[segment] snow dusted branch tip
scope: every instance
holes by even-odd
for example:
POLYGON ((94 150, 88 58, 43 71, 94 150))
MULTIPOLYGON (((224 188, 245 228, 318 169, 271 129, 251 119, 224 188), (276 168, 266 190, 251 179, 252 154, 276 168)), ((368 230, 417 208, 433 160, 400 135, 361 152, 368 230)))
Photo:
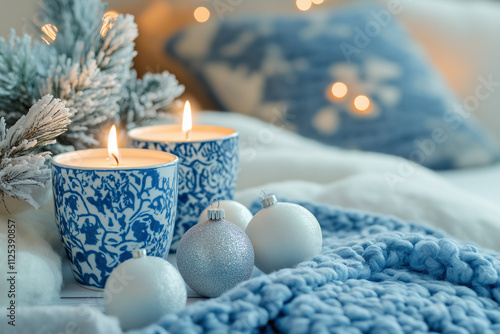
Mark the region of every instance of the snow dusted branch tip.
POLYGON ((45 162, 50 152, 40 152, 39 148, 55 143, 55 138, 65 132, 70 122, 70 113, 64 102, 50 95, 46 95, 35 103, 29 110, 27 114, 21 117, 12 127, 7 130, 4 117, 0 118, 0 199, 5 203, 5 196, 10 196, 19 200, 24 200, 36 208, 41 205, 34 194, 34 187, 44 187, 46 182, 51 179, 51 170, 45 162))

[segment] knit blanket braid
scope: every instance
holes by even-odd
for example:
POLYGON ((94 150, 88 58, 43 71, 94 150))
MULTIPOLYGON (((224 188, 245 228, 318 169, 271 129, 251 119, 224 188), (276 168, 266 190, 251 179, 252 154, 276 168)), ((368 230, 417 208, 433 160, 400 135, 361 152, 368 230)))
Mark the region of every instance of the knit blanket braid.
POLYGON ((322 254, 307 262, 303 262, 293 269, 284 269, 268 275, 263 274, 244 282, 217 298, 193 304, 177 314, 166 315, 159 323, 143 329, 140 333, 214 333, 229 332, 240 333, 274 332, 297 333, 412 333, 435 332, 458 333, 500 333, 500 282, 499 278, 500 262, 498 255, 452 238, 433 228, 404 221, 391 217, 309 203, 299 203, 311 211, 321 224, 324 238, 322 254))

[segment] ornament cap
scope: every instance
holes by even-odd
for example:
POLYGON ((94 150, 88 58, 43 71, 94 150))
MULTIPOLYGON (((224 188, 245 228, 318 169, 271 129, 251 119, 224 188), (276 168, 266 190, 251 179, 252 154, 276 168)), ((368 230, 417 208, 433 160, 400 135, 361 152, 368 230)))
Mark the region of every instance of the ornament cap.
POLYGON ((137 258, 146 257, 147 255, 147 253, 145 249, 136 249, 132 251, 133 258, 137 258))
POLYGON ((262 199, 261 198, 260 202, 263 208, 266 208, 271 206, 277 203, 278 202, 276 196, 274 195, 267 195, 264 190, 261 191, 261 195, 262 199))
POLYGON ((220 207, 220 201, 217 199, 213 199, 211 203, 211 208, 207 210, 207 218, 210 220, 217 220, 224 219, 225 217, 225 210, 221 208, 220 207), (214 207, 214 202, 217 201, 217 208, 214 207))

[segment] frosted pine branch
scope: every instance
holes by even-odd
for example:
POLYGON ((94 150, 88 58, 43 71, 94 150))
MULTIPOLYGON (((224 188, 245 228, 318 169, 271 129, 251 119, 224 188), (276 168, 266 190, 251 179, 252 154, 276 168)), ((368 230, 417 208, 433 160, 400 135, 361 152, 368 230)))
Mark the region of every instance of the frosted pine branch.
POLYGON ((41 75, 41 71, 40 60, 33 51, 31 45, 31 39, 27 34, 20 38, 16 38, 15 31, 11 31, 11 36, 7 42, 2 38, 0 38, 0 116, 6 119, 7 124, 12 125, 28 110, 39 97, 36 84, 41 75))
POLYGON ((41 88, 41 94, 51 94, 66 101, 72 115, 72 122, 67 133, 58 138, 58 144, 49 147, 52 152, 60 152, 75 149, 83 149, 97 146, 104 127, 108 127, 110 122, 118 122, 119 112, 119 101, 129 79, 135 53, 134 48, 134 40, 139 34, 132 15, 119 15, 112 27, 102 30, 105 5, 98 0, 43 0, 43 13, 45 22, 58 26, 58 34, 53 46, 60 55, 53 63, 49 70, 44 84, 41 88))
POLYGON ((159 74, 146 73, 142 79, 137 79, 135 71, 132 71, 132 75, 126 87, 124 95, 120 101, 120 121, 123 126, 129 129, 158 119, 160 113, 165 111, 171 106, 173 101, 181 95, 184 91, 184 86, 180 85, 175 76, 166 71, 159 74))
POLYGON ((90 50, 94 48, 100 36, 99 34, 102 23, 102 18, 107 5, 99 0, 42 0, 39 13, 42 20, 43 24, 49 23, 57 27, 58 31, 56 40, 52 43, 51 47, 56 48, 58 55, 64 55, 75 60, 84 60, 90 50))
POLYGON ((133 64, 133 59, 137 53, 134 49, 135 45, 134 41, 138 36, 138 29, 135 23, 133 15, 119 15, 111 29, 108 29, 105 35, 98 44, 99 48, 95 52, 93 56, 96 60, 98 66, 102 71, 116 74, 120 82, 125 84, 131 75, 130 70, 133 64))
POLYGON ((26 115, 21 117, 8 131, 2 130, 5 136, 0 139, 0 153, 2 158, 7 157, 7 158, 16 157, 27 154, 40 147, 55 143, 55 138, 65 132, 70 122, 68 109, 65 107, 65 103, 58 99, 54 99, 52 95, 46 95, 32 106, 26 115))
POLYGON ((76 61, 61 55, 59 59, 50 69, 45 84, 41 89, 43 95, 50 94, 66 101, 66 105, 70 110, 72 123, 69 128, 67 133, 58 138, 58 142, 68 148, 73 147, 77 149, 84 149, 98 145, 97 137, 101 131, 101 125, 114 117, 118 114, 121 84, 117 81, 116 74, 102 72, 94 59, 90 60, 82 66, 76 61))
POLYGON ((54 35, 48 36, 44 43, 37 41, 33 42, 27 35, 17 39, 14 32, 8 42, 0 38, 0 116, 5 118, 4 125, 11 126, 24 115, 28 113, 29 108, 42 96, 49 94, 66 102, 72 121, 67 130, 57 138, 57 142, 46 145, 37 144, 36 150, 41 146, 55 153, 98 146, 102 135, 111 122, 118 123, 123 128, 129 128, 154 120, 165 111, 184 89, 171 74, 148 74, 139 80, 132 69, 133 59, 136 54, 134 41, 138 35, 138 29, 131 15, 119 15, 110 26, 108 20, 103 20, 107 5, 99 0, 42 0, 39 15, 41 25, 52 24, 54 35))
POLYGON ((69 110, 64 106, 64 102, 47 95, 38 101, 30 109, 26 115, 21 117, 10 129, 6 130, 5 118, 0 118, 0 195, 3 201, 6 196, 25 200, 36 208, 40 205, 33 196, 33 187, 43 187, 51 176, 50 170, 45 162, 49 152, 40 153, 38 149, 44 146, 55 143, 55 138, 65 132, 70 122, 69 110))

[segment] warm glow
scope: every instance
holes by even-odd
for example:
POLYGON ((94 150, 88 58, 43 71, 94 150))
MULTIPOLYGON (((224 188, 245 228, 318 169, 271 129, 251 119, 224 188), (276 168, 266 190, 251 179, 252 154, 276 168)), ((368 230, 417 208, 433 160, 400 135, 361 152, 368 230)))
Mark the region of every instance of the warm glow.
POLYGON ((110 131, 108 139, 108 154, 109 158, 114 165, 118 166, 120 161, 120 156, 117 143, 117 133, 115 125, 114 124, 110 130, 110 131))
POLYGON ((41 37, 42 39, 43 40, 49 45, 56 40, 58 29, 57 27, 51 24, 46 24, 40 28, 43 34, 41 37))
POLYGON ((115 11, 109 11, 104 14, 102 19, 103 23, 100 32, 101 36, 105 37, 108 31, 113 28, 119 15, 119 13, 115 11))
POLYGON ((312 0, 312 4, 313 3, 317 5, 319 5, 323 3, 325 1, 323 0, 312 0))
POLYGON ((348 91, 348 89, 346 85, 344 83, 340 82, 337 82, 333 84, 331 88, 331 91, 334 97, 339 98, 339 99, 345 97, 348 91))
POLYGON ((363 95, 358 95, 354 100, 354 105, 357 110, 358 111, 362 113, 368 113, 370 112, 369 107, 370 109, 370 101, 368 97, 363 95))
POLYGON ((312 1, 310 0, 296 0, 296 5, 298 9, 302 11, 306 11, 310 9, 312 5, 312 1))
POLYGON ((182 129, 182 130, 185 135, 186 139, 189 137, 189 132, 191 131, 192 127, 192 122, 191 109, 189 101, 186 101, 183 114, 182 129))
POLYGON ((201 23, 208 21, 208 20, 210 17, 210 11, 205 7, 197 7, 194 12, 194 16, 196 20, 197 21, 201 23))

